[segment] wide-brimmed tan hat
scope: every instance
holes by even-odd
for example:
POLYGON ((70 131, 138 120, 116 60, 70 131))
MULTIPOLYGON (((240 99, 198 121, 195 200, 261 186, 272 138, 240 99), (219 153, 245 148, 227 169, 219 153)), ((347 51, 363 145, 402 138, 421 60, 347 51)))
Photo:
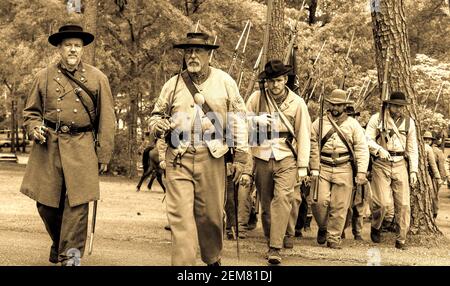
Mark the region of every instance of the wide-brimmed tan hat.
POLYGON ((86 32, 84 32, 82 27, 78 25, 71 24, 69 25, 64 25, 59 28, 58 32, 51 35, 48 38, 49 43, 54 46, 58 46, 62 41, 63 40, 69 38, 78 38, 82 40, 84 46, 88 45, 93 42, 94 38, 95 38, 93 34, 86 32))
POLYGON ((173 46, 174 48, 183 49, 193 48, 194 47, 208 49, 215 49, 219 48, 219 45, 210 44, 208 40, 209 38, 208 34, 202 33, 188 33, 185 40, 181 43, 175 44, 173 46))
POLYGON ((433 132, 427 131, 426 131, 423 136, 423 139, 432 139, 434 140, 435 138, 432 133, 433 132))
POLYGON ((340 89, 336 89, 334 90, 333 90, 328 98, 326 97, 325 96, 324 100, 332 104, 352 104, 355 102, 347 100, 347 95, 345 91, 340 89))

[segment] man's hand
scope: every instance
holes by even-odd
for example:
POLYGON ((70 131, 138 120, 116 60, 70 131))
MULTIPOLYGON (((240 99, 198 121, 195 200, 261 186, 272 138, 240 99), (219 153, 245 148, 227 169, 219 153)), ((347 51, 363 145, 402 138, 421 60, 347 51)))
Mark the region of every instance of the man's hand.
POLYGON ((443 180, 440 178, 436 178, 436 182, 437 186, 439 186, 443 184, 443 180))
POLYGON ((275 119, 272 119, 270 114, 264 114, 262 115, 256 116, 255 119, 256 123, 263 126, 266 125, 271 125, 274 120, 275 119))
POLYGON ((410 177, 410 183, 412 186, 416 185, 417 181, 417 173, 415 172, 411 172, 410 177))
POLYGON ((355 179, 357 185, 363 185, 367 183, 368 181, 365 173, 357 173, 357 175, 355 179))
POLYGON ((167 119, 160 119, 162 120, 158 120, 154 127, 155 129, 155 131, 154 131, 157 136, 161 138, 163 136, 171 129, 171 124, 169 120, 167 119))
POLYGON ((46 133, 48 132, 48 128, 44 126, 36 126, 32 131, 32 135, 34 140, 40 144, 42 144, 46 142, 46 133))
POLYGON ((382 159, 385 159, 390 161, 392 160, 391 156, 388 151, 387 152, 384 148, 380 148, 378 152, 378 156, 382 159))
POLYGON ((311 176, 315 177, 319 176, 319 171, 317 170, 311 170, 311 176))
POLYGON ((159 164, 160 168, 164 170, 166 169, 166 161, 161 161, 159 164))
POLYGON ((241 177, 243 170, 244 167, 243 166, 241 163, 234 162, 231 167, 233 176, 233 181, 236 185, 238 183, 241 177))
POLYGON ((252 177, 250 175, 246 174, 242 174, 241 177, 240 181, 240 185, 243 187, 248 187, 250 186, 252 181, 252 177))
POLYGON ((309 179, 309 177, 307 175, 307 169, 303 167, 299 168, 297 168, 297 182, 301 184, 302 183, 307 183, 309 179))
POLYGON ((100 163, 99 166, 99 173, 102 174, 106 172, 107 172, 108 169, 107 164, 103 163, 100 163))

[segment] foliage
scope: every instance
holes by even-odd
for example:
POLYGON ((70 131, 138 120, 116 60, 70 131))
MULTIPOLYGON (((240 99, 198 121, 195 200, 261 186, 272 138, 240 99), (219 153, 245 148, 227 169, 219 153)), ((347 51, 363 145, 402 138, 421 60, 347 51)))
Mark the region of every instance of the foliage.
MULTIPOLYGON (((248 19, 252 20, 252 27, 245 55, 238 57, 232 76, 236 79, 242 64, 244 75, 240 92, 244 93, 250 79, 252 69, 262 45, 266 18, 266 1, 238 0, 223 1, 219 0, 191 1, 179 0, 129 0, 125 1, 99 1, 96 65, 108 76, 115 99, 115 108, 120 128, 116 136, 117 145, 112 168, 122 174, 129 166, 128 147, 137 145, 142 131, 147 129, 148 118, 164 82, 180 69, 181 52, 172 48, 186 33, 193 30, 196 22, 200 21, 200 30, 213 36, 217 35, 220 48, 215 53, 211 65, 227 71, 232 59, 234 47, 248 19), (137 128, 138 137, 129 137, 129 130, 137 128), (136 116, 129 116, 134 109, 136 116), (188 2, 189 13, 185 13, 188 2)), ((300 89, 305 85, 309 77, 319 81, 309 103, 312 119, 316 116, 320 87, 323 81, 326 96, 340 84, 347 66, 346 89, 352 92, 351 100, 357 100, 363 84, 370 78, 376 84, 377 79, 369 3, 365 0, 317 0, 316 23, 311 26, 308 22, 310 0, 306 1, 306 9, 300 14, 299 9, 302 1, 286 1, 285 24, 287 34, 299 18, 296 44, 298 48, 297 58, 300 89), (354 44, 347 63, 345 58, 353 30, 355 34, 354 44), (324 40, 328 41, 316 66, 312 66, 324 40)), ((80 21, 76 16, 67 14, 65 0, 2 0, 0 6, 0 39, 4 46, 0 58, 0 83, 9 98, 9 91, 6 86, 15 86, 14 96, 20 99, 25 97, 34 74, 50 62, 57 60, 57 50, 46 43, 51 25, 55 31, 60 24, 80 21)), ((439 5, 439 0, 405 0, 412 53, 415 57, 413 74, 420 99, 424 99, 431 90, 427 106, 431 108, 442 80, 449 82, 450 60, 449 16, 445 5, 439 5)), ((444 118, 448 113, 450 84, 445 84, 437 110, 441 114, 431 115, 431 109, 420 112, 424 126, 428 126, 432 117, 442 126, 446 124, 444 118)), ((376 87, 370 98, 358 110, 363 112, 360 121, 364 121, 379 108, 378 89, 376 87)), ((312 84, 307 91, 309 95, 312 91, 312 84)))

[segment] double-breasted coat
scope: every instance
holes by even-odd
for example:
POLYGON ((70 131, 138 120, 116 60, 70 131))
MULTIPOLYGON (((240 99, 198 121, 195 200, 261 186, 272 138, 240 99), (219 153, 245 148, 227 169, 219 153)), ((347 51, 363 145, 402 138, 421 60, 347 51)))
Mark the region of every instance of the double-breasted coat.
MULTIPOLYGON (((69 133, 55 132, 53 128, 48 128, 45 144, 34 143, 32 149, 20 191, 24 194, 44 205, 58 208, 63 186, 65 186, 68 199, 71 207, 99 199, 98 163, 109 163, 112 153, 114 144, 115 122, 114 105, 108 79, 99 69, 81 62, 73 75, 92 91, 97 94, 99 115, 98 141, 95 145, 93 132, 69 133)), ((34 80, 23 111, 24 122, 27 132, 31 135, 33 128, 44 124, 43 119, 59 124, 80 128, 90 125, 89 116, 75 92, 76 86, 67 77, 62 74, 60 65, 55 64, 38 72, 34 80)), ((82 89, 79 94, 93 117, 95 114, 94 105, 87 94, 82 89)))

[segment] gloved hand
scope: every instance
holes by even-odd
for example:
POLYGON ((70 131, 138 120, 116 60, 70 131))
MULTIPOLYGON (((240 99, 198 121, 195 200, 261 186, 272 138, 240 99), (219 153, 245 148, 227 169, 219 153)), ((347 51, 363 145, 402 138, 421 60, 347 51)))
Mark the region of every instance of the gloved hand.
POLYGON ((264 115, 255 116, 254 118, 255 122, 262 126, 267 125, 271 125, 274 121, 274 119, 272 119, 270 114, 262 114, 264 115))
POLYGON ((391 156, 388 151, 383 148, 380 148, 378 152, 378 156, 382 159, 386 159, 390 161, 392 160, 391 156))
POLYGON ((241 178, 243 171, 244 167, 243 164, 236 162, 234 162, 231 167, 231 174, 233 174, 233 181, 235 184, 238 183, 241 178))
POLYGON ((363 185, 367 183, 368 181, 365 173, 357 173, 357 175, 355 179, 357 185, 363 185))
POLYGON ((248 174, 242 174, 241 177, 240 181, 240 185, 243 187, 248 187, 250 186, 252 181, 252 177, 248 174))
POLYGON ((173 127, 168 119, 159 119, 154 126, 154 132, 157 137, 162 138, 163 138, 168 131, 173 127))
POLYGON ((44 144, 46 141, 46 133, 48 132, 48 128, 44 126, 36 126, 32 131, 32 136, 35 141, 40 144, 44 144))
POLYGON ((415 172, 411 172, 410 175, 410 183, 412 186, 416 185, 417 181, 417 173, 415 172))

